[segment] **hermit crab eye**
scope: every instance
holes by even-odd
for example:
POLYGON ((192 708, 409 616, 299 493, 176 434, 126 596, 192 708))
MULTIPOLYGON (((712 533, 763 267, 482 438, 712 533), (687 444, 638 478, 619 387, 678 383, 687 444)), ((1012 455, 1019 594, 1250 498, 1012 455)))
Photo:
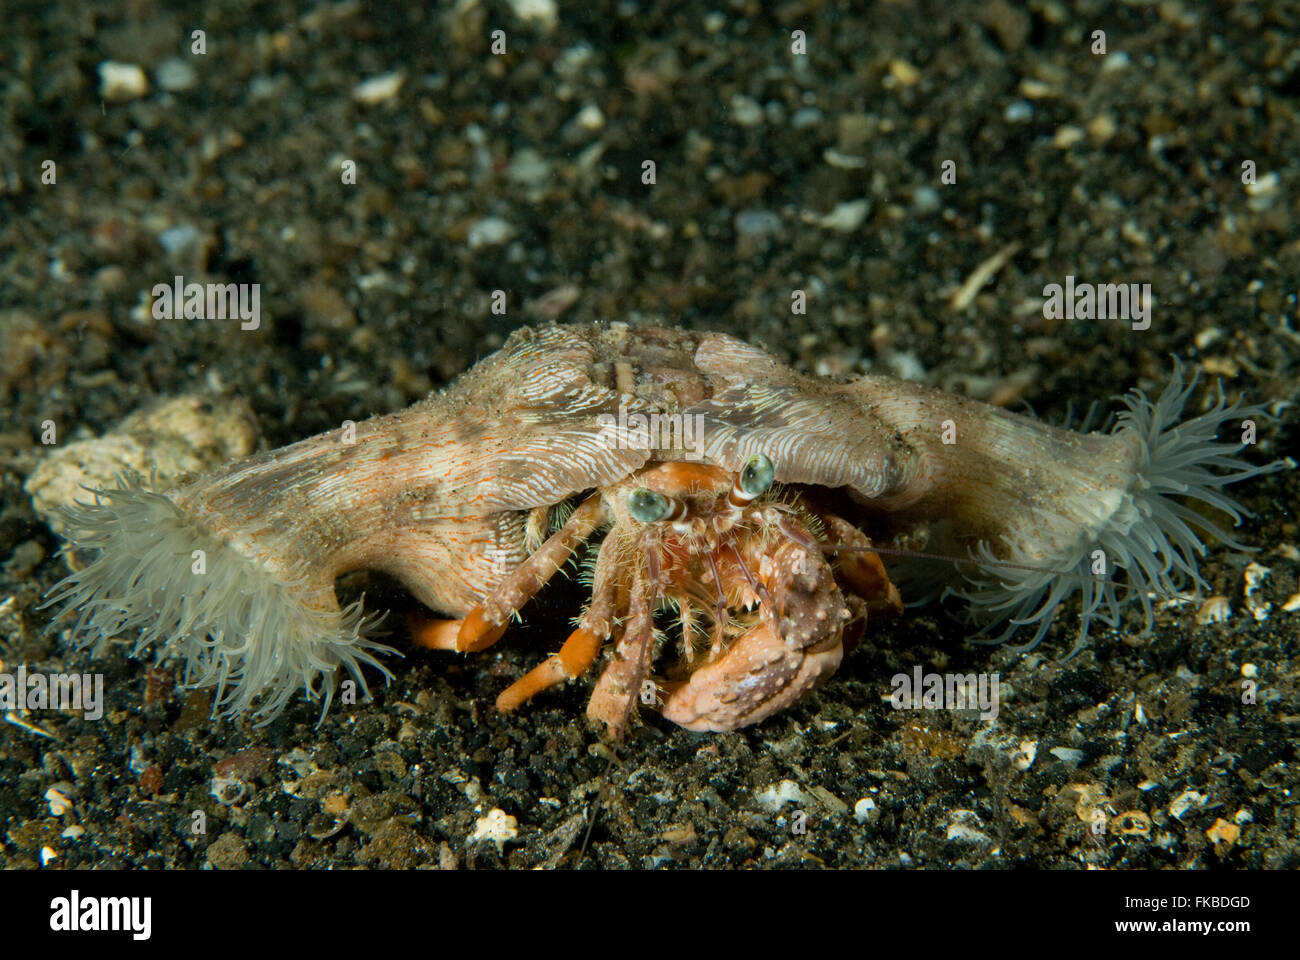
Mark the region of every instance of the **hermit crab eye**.
POLYGON ((637 488, 628 495, 627 504, 629 512, 634 519, 643 523, 652 523, 661 520, 669 514, 670 506, 669 501, 662 495, 646 488, 637 488))
POLYGON ((774 482, 774 464, 765 454, 757 453, 748 458, 739 474, 739 485, 742 491, 750 497, 756 497, 767 491, 774 482))

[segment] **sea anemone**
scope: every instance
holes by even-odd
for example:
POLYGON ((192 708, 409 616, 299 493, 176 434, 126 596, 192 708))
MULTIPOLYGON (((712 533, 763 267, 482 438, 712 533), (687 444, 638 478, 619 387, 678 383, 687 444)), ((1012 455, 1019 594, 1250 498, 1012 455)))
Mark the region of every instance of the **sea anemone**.
POLYGON ((95 492, 94 502, 62 509, 70 545, 79 550, 98 550, 97 557, 54 586, 43 605, 62 608, 51 627, 80 612, 68 635, 74 645, 100 653, 111 637, 134 634, 133 657, 152 649, 159 663, 174 656, 184 662, 184 684, 192 688, 216 687, 214 714, 233 715, 251 713, 261 726, 279 714, 299 686, 309 700, 322 699, 322 718, 333 697, 338 667, 346 667, 363 694, 369 693, 360 666, 366 664, 391 677, 373 654, 389 650, 364 636, 375 620, 364 617, 360 600, 340 610, 331 589, 312 588, 308 575, 278 575, 208 531, 167 496, 121 480, 118 488, 95 492))
POLYGON ((1228 485, 1296 466, 1290 459, 1252 467, 1238 457, 1246 444, 1216 441, 1225 426, 1240 431, 1242 419, 1272 419, 1263 406, 1228 403, 1219 384, 1217 401, 1208 411, 1183 423, 1178 422, 1199 378, 1186 382, 1183 365, 1176 358, 1170 383, 1154 402, 1138 388, 1119 398, 1124 403, 1110 436, 1130 450, 1127 484, 1121 488, 1097 488, 1091 498, 1092 516, 1080 521, 1078 497, 1070 501, 1071 517, 1044 524, 1052 506, 1038 503, 1032 513, 1032 524, 1012 521, 996 542, 982 541, 971 550, 976 570, 968 575, 972 587, 955 592, 970 603, 973 615, 988 622, 976 639, 999 644, 1023 627, 1035 628, 1031 640, 1012 649, 1031 649, 1041 641, 1062 603, 1078 592, 1081 603, 1081 629, 1069 656, 1083 648, 1094 620, 1117 628, 1124 608, 1139 604, 1144 616, 1143 636, 1150 633, 1155 618, 1151 596, 1173 596, 1190 587, 1210 591, 1197 566, 1207 551, 1206 542, 1217 542, 1237 550, 1251 550, 1191 505, 1197 502, 1227 515, 1236 527, 1249 512, 1223 491, 1228 485), (1046 526, 1073 531, 1073 536, 1046 548, 1036 532, 1046 526), (1004 631, 990 639, 985 635, 1003 623, 1004 631))

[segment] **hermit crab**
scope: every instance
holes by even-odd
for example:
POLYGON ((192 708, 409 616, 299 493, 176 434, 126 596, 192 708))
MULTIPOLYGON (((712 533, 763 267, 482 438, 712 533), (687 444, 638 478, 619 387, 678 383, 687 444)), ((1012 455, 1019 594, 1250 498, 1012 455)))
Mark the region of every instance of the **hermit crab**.
POLYGON ((648 679, 656 648, 655 608, 660 600, 671 606, 679 621, 682 666, 688 677, 664 683, 663 716, 689 729, 722 731, 752 724, 793 703, 837 669, 845 644, 861 632, 870 605, 900 607, 902 601, 864 535, 838 516, 818 514, 800 495, 785 501, 770 496, 776 469, 766 454, 755 453, 734 476, 717 467, 680 461, 654 464, 586 498, 563 525, 464 617, 417 629, 417 643, 434 648, 473 652, 499 640, 512 616, 563 565, 578 544, 602 525, 609 527, 594 563, 592 603, 558 653, 505 690, 496 701, 499 710, 512 710, 543 689, 586 672, 612 635, 617 635, 612 657, 598 681, 587 712, 615 737, 622 735, 636 701, 660 703, 659 688, 648 679), (846 549, 838 580, 814 530, 830 527, 846 549))
POLYGON ((1197 567, 1207 539, 1239 546, 1203 509, 1242 515, 1223 487, 1288 465, 1250 466, 1238 457, 1244 445, 1215 439, 1265 410, 1219 399, 1182 422, 1193 388, 1176 364, 1171 385, 1154 400, 1134 390, 1110 433, 1081 434, 915 384, 872 375, 841 383, 801 376, 759 349, 723 334, 612 324, 523 328, 449 387, 410 408, 235 462, 174 490, 127 482, 66 513, 68 546, 99 553, 50 592, 73 643, 97 648, 118 634, 134 639, 134 652, 183 660, 188 684, 217 688, 217 709, 269 721, 298 689, 328 706, 341 667, 364 689, 366 664, 388 674, 360 603, 340 609, 334 579, 354 568, 383 569, 444 618, 414 630, 417 644, 468 653, 496 643, 520 609, 582 544, 604 532, 591 569, 592 600, 557 653, 501 693, 498 706, 511 710, 549 686, 580 675, 608 650, 588 711, 617 738, 644 702, 692 730, 728 730, 758 722, 795 702, 835 670, 873 611, 898 610, 901 601, 879 554, 908 542, 956 559, 941 572, 990 625, 1029 629, 1036 644, 1067 600, 1079 597, 1078 648, 1097 621, 1115 627, 1131 606, 1153 622, 1153 597, 1204 584, 1197 567), (661 636, 672 619, 677 657, 660 657, 661 636))

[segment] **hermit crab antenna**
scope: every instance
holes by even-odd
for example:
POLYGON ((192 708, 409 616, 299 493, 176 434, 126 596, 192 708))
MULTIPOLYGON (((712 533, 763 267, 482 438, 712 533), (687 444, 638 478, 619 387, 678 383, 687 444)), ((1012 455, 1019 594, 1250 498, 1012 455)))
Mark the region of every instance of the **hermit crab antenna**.
POLYGON ((713 578, 717 599, 717 607, 715 613, 715 624, 724 623, 727 617, 727 604, 719 572, 711 550, 705 550, 704 555, 708 562, 713 578))
POLYGON ((839 543, 817 543, 818 548, 827 553, 852 552, 869 552, 883 555, 946 562, 954 565, 969 564, 977 564, 982 567, 995 568, 1003 568, 1050 574, 1077 580, 1086 580, 1091 579, 1074 571, 1036 565, 989 559, 964 558, 946 554, 881 546, 839 543))
POLYGON ((755 594, 774 616, 776 612, 772 598, 766 586, 756 579, 745 562, 740 552, 733 541, 728 541, 727 545, 735 558, 740 569, 755 594))

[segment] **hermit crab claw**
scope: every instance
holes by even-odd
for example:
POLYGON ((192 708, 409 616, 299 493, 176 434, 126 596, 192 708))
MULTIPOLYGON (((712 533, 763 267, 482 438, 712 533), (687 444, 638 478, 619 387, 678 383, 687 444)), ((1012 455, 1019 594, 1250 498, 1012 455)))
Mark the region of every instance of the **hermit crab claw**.
POLYGON ((661 712, 665 718, 695 732, 726 731, 756 723, 791 705, 833 674, 843 658, 843 631, 853 614, 835 582, 832 569, 816 547, 791 540, 780 545, 772 556, 766 592, 772 602, 764 604, 760 621, 739 637, 716 661, 695 671, 687 682, 671 684, 661 712))
POLYGON ((797 650, 776 635, 769 623, 762 623, 744 634, 721 660, 696 671, 687 682, 678 685, 665 700, 662 711, 665 718, 687 729, 699 732, 723 732, 756 723, 793 704, 835 672, 843 657, 843 647, 838 641, 828 644, 825 649, 797 650))

